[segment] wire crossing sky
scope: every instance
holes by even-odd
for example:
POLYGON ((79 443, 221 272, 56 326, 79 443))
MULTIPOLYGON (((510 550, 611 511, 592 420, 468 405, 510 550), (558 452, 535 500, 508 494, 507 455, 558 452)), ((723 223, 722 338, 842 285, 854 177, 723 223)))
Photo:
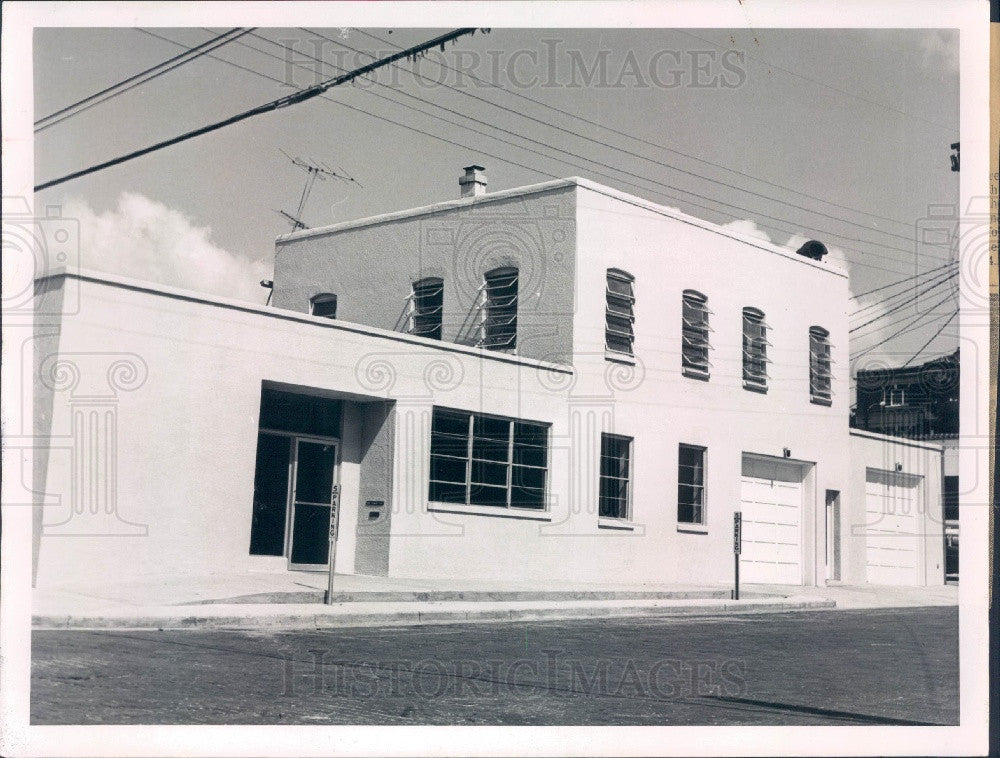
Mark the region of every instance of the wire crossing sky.
POLYGON ((234 28, 163 62, 101 90, 36 121, 34 125, 36 133, 63 121, 106 100, 120 95, 138 86, 173 70, 252 31, 251 29, 234 28))
POLYGON ((473 33, 475 29, 459 29, 389 56, 381 60, 376 59, 371 63, 319 84, 237 114, 221 121, 210 124, 136 151, 43 183, 35 187, 36 192, 128 161, 259 115, 301 103, 318 96, 332 88, 351 81, 403 57, 416 57, 428 49, 439 46, 465 35, 473 33))
MULTIPOLYGON (((317 183, 303 221, 312 227, 455 198, 462 165, 485 164, 492 191, 576 174, 790 248, 818 238, 846 260, 857 297, 851 305, 872 319, 900 302, 894 282, 905 292, 952 263, 952 245, 940 232, 956 222, 939 211, 957 204, 957 174, 949 170, 949 145, 958 139, 958 35, 940 30, 493 29, 415 61, 402 56, 393 64, 290 108, 284 108, 40 193, 38 203, 79 208, 90 229, 112 222, 128 227, 123 193, 144 198, 179 236, 181 222, 246 266, 271 266, 274 239, 288 224, 272 209, 295 205, 303 180, 282 152, 343 167, 359 184, 317 183)), ((184 65, 70 116, 36 136, 36 177, 60 177, 135 152, 268 102, 281 100, 444 33, 427 29, 255 29, 227 39, 232 29, 38 29, 35 42, 36 114, 49 114, 169 60, 185 60, 184 65)), ((924 320, 872 353, 895 365, 919 350, 930 356, 954 349, 957 322, 934 335, 940 324, 924 320)), ((879 318, 858 339, 889 337, 888 319, 879 318)), ((150 276, 172 276, 151 265, 150 276)))

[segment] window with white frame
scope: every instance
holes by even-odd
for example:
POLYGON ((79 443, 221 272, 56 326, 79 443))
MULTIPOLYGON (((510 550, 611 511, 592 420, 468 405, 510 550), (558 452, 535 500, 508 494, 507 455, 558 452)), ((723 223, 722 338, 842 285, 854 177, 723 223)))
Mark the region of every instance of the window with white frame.
POLYGON ((313 296, 310 300, 310 314, 316 316, 335 319, 337 311, 337 296, 332 293, 321 293, 313 296))
POLYGON ((678 464, 678 504, 677 519, 679 524, 705 525, 705 466, 706 448, 687 444, 680 444, 678 464))
POLYGON ((818 326, 811 326, 809 332, 810 376, 810 396, 811 402, 827 405, 832 404, 832 391, 831 348, 828 331, 818 326))
POLYGON ((484 277, 485 300, 482 315, 482 323, 481 346, 491 350, 512 350, 516 349, 518 292, 518 269, 511 267, 502 267, 487 272, 484 277))
POLYGON ((682 371, 684 375, 704 379, 709 378, 710 368, 709 357, 709 313, 706 296, 694 290, 684 290, 682 301, 682 371))
POLYGON ((756 308, 748 307, 743 309, 743 380, 745 388, 758 391, 767 391, 767 345, 767 325, 765 321, 763 312, 756 308))
POLYGON ((606 276, 606 350, 632 356, 634 339, 634 276, 617 269, 608 269, 606 276))
POLYGON ((631 469, 630 465, 632 438, 618 435, 602 433, 601 438, 599 496, 599 517, 626 520, 630 518, 629 506, 631 469))
POLYGON ((540 423, 435 407, 432 414, 429 500, 433 502, 522 509, 544 510, 548 459, 548 425, 540 423))
POLYGON ((442 336, 443 296, 443 280, 438 277, 428 277, 412 283, 410 333, 414 335, 440 340, 442 336))

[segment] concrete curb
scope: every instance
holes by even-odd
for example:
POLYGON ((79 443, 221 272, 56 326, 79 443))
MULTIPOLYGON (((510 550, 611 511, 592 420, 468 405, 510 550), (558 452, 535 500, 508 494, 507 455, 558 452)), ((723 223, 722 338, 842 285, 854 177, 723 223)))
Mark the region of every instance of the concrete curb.
POLYGON ((326 606, 304 605, 271 606, 258 604, 201 606, 184 612, 175 606, 138 609, 116 609, 100 614, 43 614, 32 617, 35 630, 140 629, 320 630, 338 628, 405 626, 628 617, 657 618, 708 616, 831 609, 836 607, 835 600, 789 597, 780 599, 672 601, 651 601, 499 602, 356 603, 326 606))
MULTIPOLYGON (((680 600, 729 599, 732 591, 727 589, 710 590, 666 590, 662 591, 628 590, 476 590, 372 591, 334 592, 334 603, 381 602, 439 602, 462 601, 470 602, 571 601, 600 600, 680 600)), ((307 591, 257 593, 220 599, 214 598, 176 604, 180 606, 198 605, 295 604, 324 603, 325 589, 307 591)), ((746 598, 754 596, 747 592, 746 598)))

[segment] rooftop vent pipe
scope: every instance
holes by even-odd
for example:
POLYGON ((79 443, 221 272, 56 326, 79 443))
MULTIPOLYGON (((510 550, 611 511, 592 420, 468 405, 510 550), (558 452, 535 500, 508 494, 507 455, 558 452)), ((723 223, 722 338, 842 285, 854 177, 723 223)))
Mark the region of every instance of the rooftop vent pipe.
POLYGON ((824 244, 815 240, 810 240, 805 243, 798 249, 797 254, 801 255, 814 260, 821 261, 824 256, 828 254, 828 250, 824 244))
POLYGON ((465 174, 459 179, 459 183, 461 191, 461 197, 468 197, 479 196, 485 194, 487 182, 485 176, 485 168, 478 165, 471 165, 464 168, 465 174))

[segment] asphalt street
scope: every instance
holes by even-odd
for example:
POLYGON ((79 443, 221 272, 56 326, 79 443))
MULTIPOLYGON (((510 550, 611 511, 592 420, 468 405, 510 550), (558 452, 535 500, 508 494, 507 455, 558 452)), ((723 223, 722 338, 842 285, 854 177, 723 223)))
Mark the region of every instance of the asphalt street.
POLYGON ((782 613, 691 619, 624 619, 353 629, 302 632, 160 631, 35 631, 33 637, 32 724, 291 724, 694 725, 913 725, 958 723, 958 615, 956 607, 930 608, 782 613))

